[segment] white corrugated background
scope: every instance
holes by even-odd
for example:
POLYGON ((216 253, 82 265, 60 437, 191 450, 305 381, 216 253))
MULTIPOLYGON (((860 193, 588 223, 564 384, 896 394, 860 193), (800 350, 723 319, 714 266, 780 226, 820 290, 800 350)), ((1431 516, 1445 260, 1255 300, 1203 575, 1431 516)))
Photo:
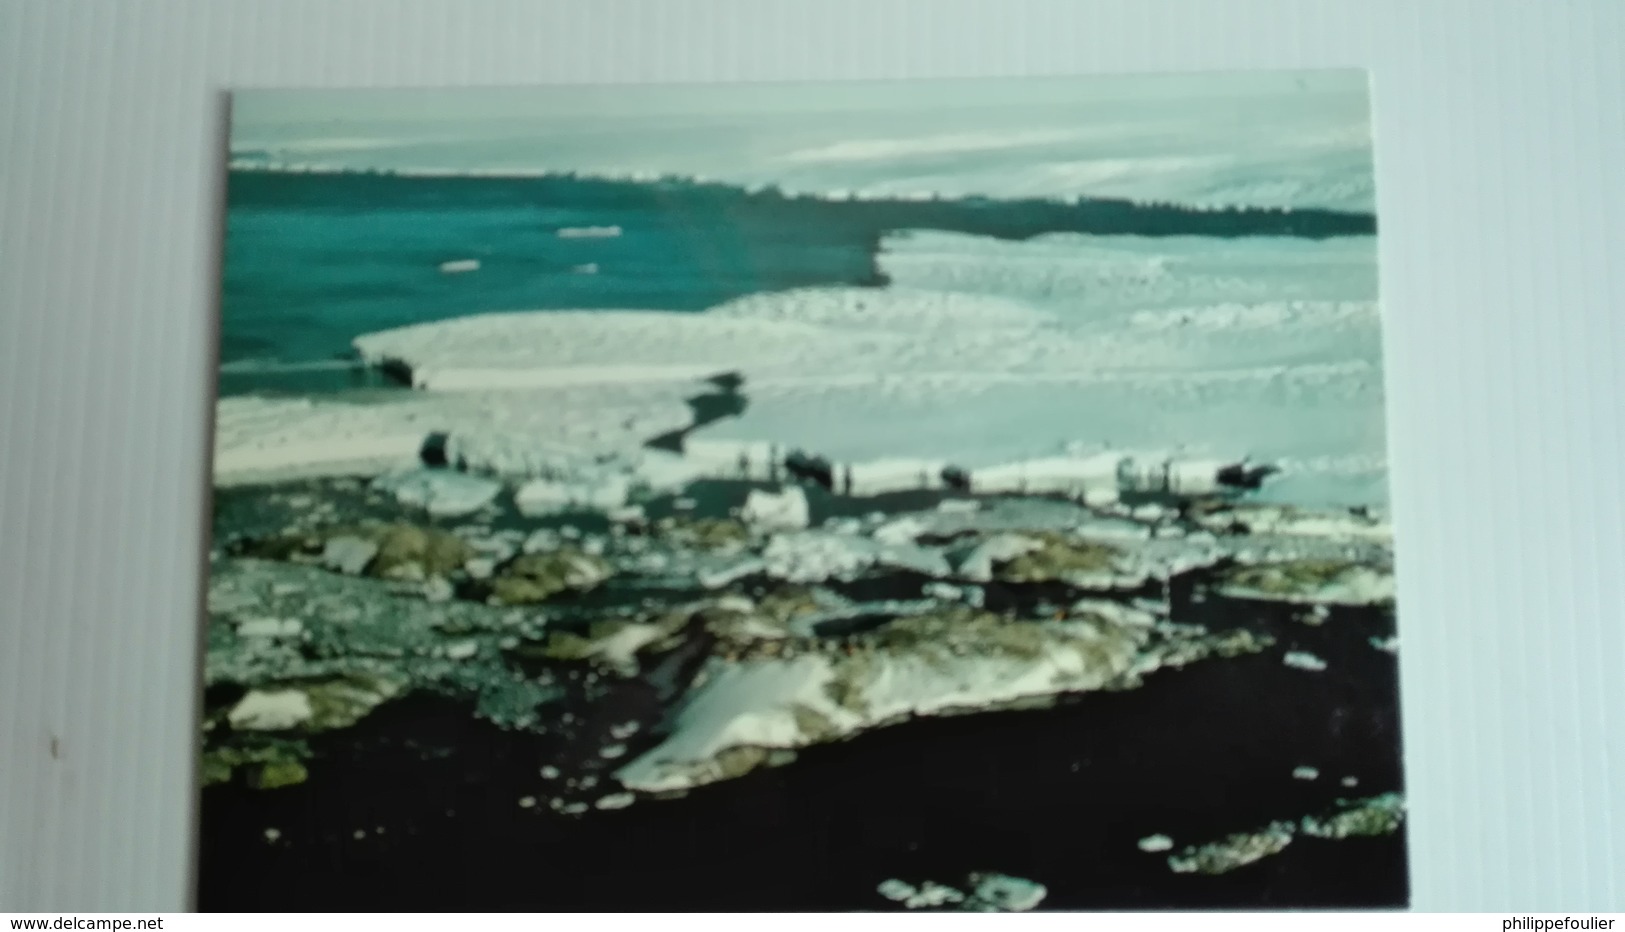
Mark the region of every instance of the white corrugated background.
POLYGON ((1620 489, 1625 262, 1620 261, 1625 185, 1625 4, 1616 0, 1125 0, 580 2, 260 0, 0 0, 0 910, 176 910, 189 902, 194 687, 214 330, 223 90, 232 86, 389 85, 941 76, 1364 65, 1373 69, 1395 508, 1399 527, 1403 680, 1416 908, 1503 911, 1625 910, 1625 516, 1620 489))

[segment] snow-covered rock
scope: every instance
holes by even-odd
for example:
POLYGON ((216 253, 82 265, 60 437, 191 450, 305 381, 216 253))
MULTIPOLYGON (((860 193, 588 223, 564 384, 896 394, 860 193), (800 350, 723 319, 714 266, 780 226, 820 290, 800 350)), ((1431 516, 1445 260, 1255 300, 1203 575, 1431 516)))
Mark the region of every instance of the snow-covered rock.
POLYGON ((1360 605, 1391 603, 1397 594, 1392 571, 1384 567, 1341 560, 1306 560, 1260 562, 1231 568, 1220 577, 1215 587, 1219 593, 1230 597, 1301 603, 1360 605))
POLYGON ((277 731, 295 728, 311 720, 314 713, 308 693, 295 689, 250 690, 228 713, 228 720, 234 730, 277 731))
POLYGON ((1199 629, 1158 633, 1151 624, 1115 622, 1111 617, 1093 614, 1066 620, 1014 621, 966 607, 927 603, 926 611, 903 615, 861 636, 850 651, 810 650, 790 656, 764 656, 730 661, 714 658, 671 720, 665 741, 624 765, 616 775, 628 789, 641 792, 677 790, 731 778, 767 764, 774 752, 825 742, 909 717, 982 711, 1009 706, 1053 701, 1059 694, 1133 685, 1161 665, 1191 663, 1221 648, 1199 629))

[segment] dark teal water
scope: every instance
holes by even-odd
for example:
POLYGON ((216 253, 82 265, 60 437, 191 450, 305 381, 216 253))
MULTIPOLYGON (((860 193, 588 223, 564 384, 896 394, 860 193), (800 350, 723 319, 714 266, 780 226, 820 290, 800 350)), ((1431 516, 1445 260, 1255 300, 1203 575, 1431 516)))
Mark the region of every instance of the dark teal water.
POLYGON ((345 365, 353 338, 363 333, 476 313, 557 309, 632 309, 694 312, 740 295, 812 285, 883 285, 874 260, 881 235, 897 229, 936 229, 1013 238, 1058 231, 1150 235, 1292 235, 1314 237, 1369 234, 1375 227, 1371 216, 1320 211, 1205 211, 1104 200, 1071 205, 1040 201, 832 201, 674 179, 652 182, 609 181, 560 176, 533 178, 434 178, 365 174, 299 174, 243 170, 229 177, 222 298, 221 393, 334 390, 376 383, 377 377, 345 365), (560 238, 558 229, 620 226, 620 237, 560 238), (441 262, 478 259, 478 272, 444 275, 441 262))

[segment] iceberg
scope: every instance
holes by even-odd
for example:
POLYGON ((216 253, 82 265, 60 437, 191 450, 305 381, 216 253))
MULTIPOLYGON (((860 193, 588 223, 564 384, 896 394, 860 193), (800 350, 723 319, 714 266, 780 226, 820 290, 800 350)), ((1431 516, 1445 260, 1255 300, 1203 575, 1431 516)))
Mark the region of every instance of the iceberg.
POLYGON ((393 495, 402 504, 422 508, 432 515, 443 517, 461 516, 477 511, 494 500, 503 487, 499 482, 446 469, 416 469, 382 475, 371 484, 374 489, 393 495))

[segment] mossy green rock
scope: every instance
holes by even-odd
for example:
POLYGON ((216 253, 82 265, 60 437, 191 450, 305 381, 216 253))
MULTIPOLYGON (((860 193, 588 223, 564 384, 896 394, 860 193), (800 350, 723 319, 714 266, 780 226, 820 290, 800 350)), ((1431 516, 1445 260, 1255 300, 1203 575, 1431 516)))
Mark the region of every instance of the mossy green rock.
POLYGON ((476 554, 471 546, 455 535, 435 529, 399 522, 379 525, 338 525, 311 531, 279 535, 243 543, 236 548, 244 556, 287 562, 314 562, 320 559, 329 541, 351 538, 372 543, 378 549, 365 568, 366 575, 382 578, 405 579, 420 579, 438 575, 444 576, 459 570, 476 554))
POLYGON ((1069 576, 1096 574, 1112 571, 1121 553, 1117 548, 1099 543, 1075 540, 1054 532, 1041 532, 1030 536, 1041 544, 1039 548, 1004 562, 997 569, 995 575, 1002 581, 1020 583, 1067 580, 1069 576))
POLYGON ((598 586, 613 574, 612 566, 602 558, 571 548, 563 548, 550 552, 522 555, 501 567, 489 584, 491 595, 499 604, 516 605, 539 603, 563 592, 586 592, 598 586))
POLYGON ((702 550, 732 550, 742 548, 750 542, 750 530, 742 523, 735 520, 719 518, 704 518, 690 519, 672 517, 661 520, 657 525, 660 536, 669 543, 702 550))
POLYGON ((302 741, 266 739, 244 744, 232 744, 205 749, 201 758, 201 779, 204 786, 228 783, 238 769, 249 771, 249 784, 255 788, 268 789, 301 783, 309 776, 303 763, 311 755, 308 746, 302 741))
POLYGON ((396 696, 401 690, 400 684, 380 677, 354 675, 303 686, 313 713, 303 727, 310 731, 324 731, 345 728, 353 725, 386 701, 396 696))

